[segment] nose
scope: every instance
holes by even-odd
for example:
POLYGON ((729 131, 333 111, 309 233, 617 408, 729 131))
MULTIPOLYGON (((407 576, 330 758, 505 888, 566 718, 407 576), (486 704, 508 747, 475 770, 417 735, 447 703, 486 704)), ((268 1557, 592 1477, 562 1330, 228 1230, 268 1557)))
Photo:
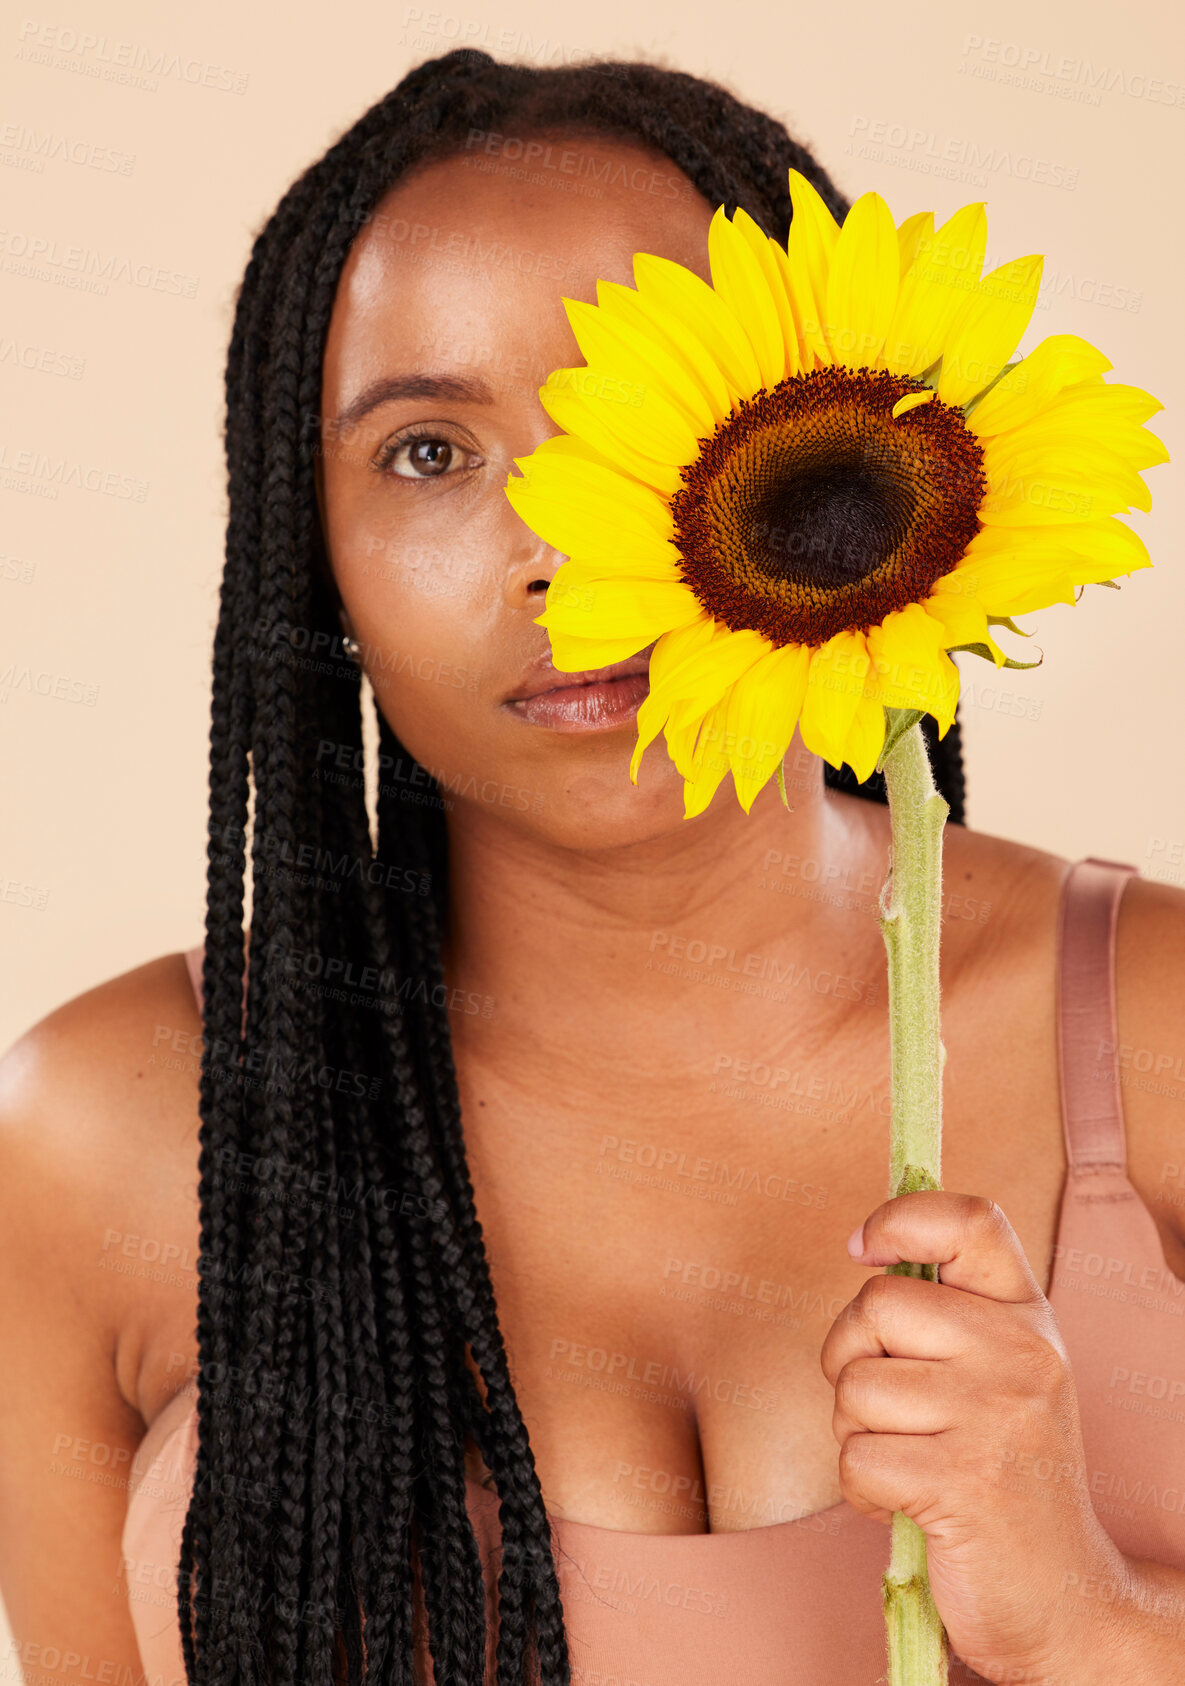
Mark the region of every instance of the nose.
POLYGON ((515 513, 510 511, 516 530, 511 560, 503 578, 504 598, 508 607, 529 610, 533 616, 543 611, 547 589, 558 568, 566 558, 529 529, 515 513))

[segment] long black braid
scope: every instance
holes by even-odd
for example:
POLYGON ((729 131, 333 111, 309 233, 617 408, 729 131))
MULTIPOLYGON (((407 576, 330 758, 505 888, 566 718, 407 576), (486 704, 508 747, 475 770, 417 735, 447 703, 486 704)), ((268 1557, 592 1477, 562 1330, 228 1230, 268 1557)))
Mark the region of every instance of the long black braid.
MULTIPOLYGON (((177 1578, 186 1671, 193 1686, 329 1686, 330 1682, 412 1683, 415 1635, 426 1634, 437 1686, 482 1686, 489 1643, 499 1686, 563 1686, 571 1675, 548 1522, 507 1362, 465 1156, 440 954, 447 900, 447 834, 443 802, 409 805, 380 783, 377 845, 372 845, 362 778, 324 778, 323 744, 363 765, 358 667, 344 656, 314 491, 323 352, 336 285, 352 241, 383 195, 417 161, 461 152, 471 131, 586 132, 643 143, 672 160, 711 205, 742 206, 779 239, 790 223, 787 168, 802 170, 841 220, 849 207, 822 169, 777 123, 713 83, 655 65, 603 61, 536 70, 463 48, 418 66, 295 182, 257 238, 239 293, 226 374, 229 523, 214 664, 201 1108, 198 1463, 177 1578), (471 1435, 490 1470, 500 1503, 495 1645, 487 1632, 482 1563, 465 1504, 465 1440, 471 1435), (247 1000, 243 1011, 246 841, 252 836, 247 1000)), ((940 743, 925 722, 940 787, 961 824, 964 785, 957 723, 940 743)), ((827 784, 884 801, 880 776, 862 786, 827 767, 827 784)), ((380 720, 384 766, 415 763, 380 720)))

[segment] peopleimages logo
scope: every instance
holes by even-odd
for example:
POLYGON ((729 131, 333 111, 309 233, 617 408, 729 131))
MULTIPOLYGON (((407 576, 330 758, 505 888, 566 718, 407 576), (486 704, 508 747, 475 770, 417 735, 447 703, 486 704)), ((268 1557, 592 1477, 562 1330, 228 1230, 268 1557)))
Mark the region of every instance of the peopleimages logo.
POLYGON ((722 1404, 733 1404, 767 1414, 776 1410, 779 1395, 774 1391, 691 1368, 683 1369, 660 1360, 640 1358, 636 1355, 554 1337, 550 1344, 549 1358, 553 1366, 562 1366, 669 1392, 689 1403, 711 1399, 722 1404))
POLYGON ((702 979, 722 987, 731 987, 729 975, 735 975, 737 988, 748 985, 750 993, 760 993, 760 985, 799 987, 851 1001, 871 1001, 875 995, 875 982, 821 970, 812 973, 806 964, 796 967, 792 959, 782 963, 774 957, 751 952, 741 954, 733 947, 668 932, 653 932, 646 970, 656 970, 671 975, 696 977, 695 968, 703 967, 702 979), (689 962, 691 970, 679 966, 682 960, 689 962), (660 951, 663 959, 654 958, 660 951))
POLYGON ((148 500, 149 482, 137 477, 65 457, 58 459, 45 452, 31 448, 11 449, 6 441, 0 441, 0 474, 39 483, 52 491, 55 496, 58 489, 73 488, 141 503, 148 500))
POLYGON ((924 174, 987 185, 990 174, 1071 190, 1077 187, 1079 170, 1065 163, 991 143, 982 143, 965 137, 947 136, 907 123, 857 115, 852 118, 846 152, 864 159, 883 162, 924 174))
POLYGON ((1159 76, 1117 65, 1098 64, 1088 59, 1035 46, 969 34, 965 38, 960 72, 1041 92, 1056 92, 1065 97, 1074 89, 1083 102, 1098 106, 1104 93, 1117 92, 1125 96, 1163 105, 1185 106, 1185 85, 1159 76), (1041 78, 1051 79, 1048 87, 1041 78))
POLYGON ((104 292, 111 281, 121 281, 137 287, 192 299, 197 295, 200 277, 148 262, 135 260, 127 256, 20 230, 0 230, 0 253, 5 259, 5 268, 9 273, 26 274, 67 286, 85 286, 93 291, 104 292))
POLYGON ((113 40, 102 34, 25 18, 18 29, 18 59, 72 70, 106 80, 132 81, 152 92, 156 90, 157 78, 169 78, 195 86, 242 94, 247 90, 248 74, 188 55, 127 41, 113 40))
POLYGON ((39 174, 47 161, 64 162, 109 173, 131 175, 137 155, 96 143, 48 131, 40 132, 18 122, 9 122, 0 127, 0 151, 11 152, 35 165, 39 174))

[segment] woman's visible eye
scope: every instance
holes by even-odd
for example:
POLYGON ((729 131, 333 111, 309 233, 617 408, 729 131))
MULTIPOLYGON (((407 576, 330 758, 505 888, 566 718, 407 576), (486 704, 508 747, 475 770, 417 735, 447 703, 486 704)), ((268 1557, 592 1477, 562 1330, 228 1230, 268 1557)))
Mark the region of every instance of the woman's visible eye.
POLYGON ((385 443, 374 462, 374 469, 408 479, 427 479, 440 478, 463 471, 474 464, 476 454, 446 437, 430 432, 419 432, 399 436, 385 443))

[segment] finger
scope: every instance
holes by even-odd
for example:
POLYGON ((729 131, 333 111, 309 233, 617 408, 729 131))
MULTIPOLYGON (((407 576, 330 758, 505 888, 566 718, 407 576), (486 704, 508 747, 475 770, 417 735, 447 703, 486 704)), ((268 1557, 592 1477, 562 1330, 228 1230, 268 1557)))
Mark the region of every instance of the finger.
POLYGON ((955 1427, 962 1419, 949 1361, 882 1358, 858 1358, 845 1364, 836 1378, 832 1430, 840 1445, 854 1432, 933 1434, 955 1427))
POLYGON ((994 1300, 1021 1303, 1045 1299, 1014 1229, 999 1205, 987 1197, 925 1189, 895 1197, 875 1209, 864 1222, 860 1250, 851 1255, 866 1265, 885 1266, 905 1261, 939 1264, 939 1282, 994 1300))
POLYGON ((1031 1316, 1011 1303, 993 1301, 956 1288, 918 1278, 880 1275, 871 1277, 835 1319, 822 1344, 819 1359, 825 1375, 833 1384, 844 1364, 857 1358, 882 1356, 937 1361, 968 1358, 985 1352, 993 1354, 997 1365, 1011 1347, 1026 1344, 1031 1316))
POLYGON ((839 1471, 841 1490, 846 1501, 861 1512, 886 1521, 898 1510, 914 1519, 934 1510, 939 1501, 944 1462, 941 1436, 894 1434, 856 1433, 849 1436, 839 1450, 839 1471))

